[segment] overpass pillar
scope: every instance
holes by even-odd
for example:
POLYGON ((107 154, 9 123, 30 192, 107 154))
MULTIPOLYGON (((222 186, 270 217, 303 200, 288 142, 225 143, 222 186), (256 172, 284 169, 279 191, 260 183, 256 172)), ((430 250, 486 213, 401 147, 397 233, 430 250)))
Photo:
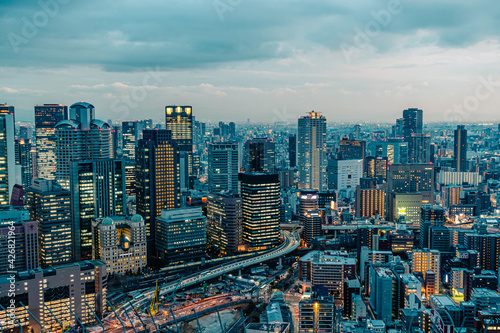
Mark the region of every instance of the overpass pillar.
POLYGON ((242 274, 242 272, 240 268, 238 271, 238 276, 241 276, 242 274))

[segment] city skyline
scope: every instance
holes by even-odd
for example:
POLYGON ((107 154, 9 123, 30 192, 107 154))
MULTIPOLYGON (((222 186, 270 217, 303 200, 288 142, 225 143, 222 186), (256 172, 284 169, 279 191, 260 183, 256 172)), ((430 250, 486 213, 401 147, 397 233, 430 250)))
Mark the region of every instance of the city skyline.
POLYGON ((500 9, 490 0, 479 6, 463 2, 440 1, 400 2, 374 3, 366 1, 349 4, 338 1, 324 1, 283 6, 280 2, 244 1, 191 1, 162 4, 153 1, 147 4, 120 3, 120 15, 115 15, 115 3, 99 4, 98 16, 94 4, 54 0, 55 6, 30 5, 5 2, 0 5, 0 25, 5 34, 0 44, 0 102, 16 106, 17 120, 32 120, 32 106, 47 103, 71 104, 75 100, 91 101, 99 111, 99 118, 123 120, 140 119, 144 114, 153 119, 162 119, 164 105, 193 105, 199 120, 247 120, 258 121, 266 118, 293 123, 299 114, 312 110, 321 112, 329 119, 340 121, 391 121, 403 108, 418 107, 427 113, 427 121, 452 121, 461 122, 496 119, 495 106, 499 101, 498 86, 498 51, 500 47, 495 18, 500 9), (83 13, 88 13, 85 20, 76 19, 83 13), (80 50, 86 44, 93 52, 80 50))

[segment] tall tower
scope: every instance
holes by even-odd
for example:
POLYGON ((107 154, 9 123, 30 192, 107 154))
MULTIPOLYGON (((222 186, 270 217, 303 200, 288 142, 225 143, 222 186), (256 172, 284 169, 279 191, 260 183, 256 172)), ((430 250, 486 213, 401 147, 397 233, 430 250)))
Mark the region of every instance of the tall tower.
POLYGON ((32 149, 32 145, 31 140, 27 139, 15 139, 15 147, 16 165, 20 165, 21 174, 20 176, 23 188, 25 189, 30 186, 33 178, 33 172, 32 149))
POLYGON ((306 116, 298 118, 298 154, 299 186, 300 189, 312 189, 322 191, 326 189, 327 185, 327 176, 326 169, 327 165, 326 142, 326 118, 318 112, 312 111, 306 116))
POLYGON ((170 130, 143 130, 143 139, 138 140, 138 146, 136 152, 136 164, 135 168, 136 180, 136 198, 137 213, 143 217, 147 227, 148 253, 153 253, 154 248, 153 245, 155 237, 155 219, 161 216, 161 211, 179 207, 179 196, 180 192, 179 185, 178 156, 179 152, 170 130))
POLYGON ((234 193, 239 193, 238 180, 238 143, 234 142, 227 142, 225 143, 210 143, 208 146, 208 185, 210 193, 216 193, 222 191, 230 191, 234 193))
POLYGON ((410 108, 403 111, 403 136, 405 141, 409 142, 411 139, 411 133, 422 133, 423 125, 423 111, 420 109, 414 108, 410 108))
POLYGON ((50 180, 54 180, 56 175, 56 169, 57 165, 56 156, 56 139, 55 128, 58 123, 68 118, 68 107, 60 104, 45 104, 43 105, 38 105, 34 107, 35 117, 36 154, 36 167, 37 173, 34 177, 50 180))
POLYGON ((280 184, 277 174, 269 174, 255 173, 245 174, 240 174, 243 218, 243 240, 250 250, 262 250, 269 249, 275 246, 279 243, 280 227, 280 184))
POLYGON ((245 149, 244 162, 244 166, 245 172, 250 172, 273 173, 275 170, 275 143, 268 138, 255 138, 245 142, 244 149, 245 149))
POLYGON ((13 123, 15 124, 15 108, 14 106, 10 106, 5 104, 0 104, 0 115, 8 114, 12 115, 13 119, 13 123))
POLYGON ((137 142, 138 136, 138 121, 122 121, 122 144, 123 158, 127 161, 133 161, 135 164, 135 150, 137 142))
POLYGON ((467 131, 463 125, 458 125, 456 130, 454 132, 454 160, 456 171, 468 171, 466 163, 467 155, 467 131))
POLYGON ((296 166, 297 162, 297 139, 296 134, 293 134, 289 136, 288 143, 288 149, 289 157, 290 167, 293 168, 296 166))
POLYGON ((416 133, 411 133, 410 146, 409 163, 420 164, 429 164, 431 160, 431 139, 430 134, 416 133))
POLYGON ((193 124, 192 106, 177 106, 173 105, 165 107, 166 113, 166 129, 172 131, 172 139, 176 140, 178 148, 180 152, 187 152, 187 161, 186 165, 190 179, 190 189, 194 183, 192 165, 193 167, 193 133, 192 122, 193 124))
POLYGON ((15 144, 14 121, 13 115, 8 113, 0 113, 0 205, 9 205, 11 193, 16 181, 15 150, 15 144))
POLYGON ((56 126, 56 136, 57 140, 56 149, 57 168, 56 173, 56 178, 63 188, 69 189, 70 165, 71 161, 83 160, 106 159, 113 158, 111 126, 105 122, 94 118, 94 114, 95 110, 93 105, 85 102, 79 102, 72 105, 70 109, 69 119, 58 123, 56 126))
POLYGON ((70 180, 72 213, 74 248, 74 256, 76 261, 87 260, 92 260, 92 219, 121 215, 125 215, 126 203, 125 174, 125 165, 123 160, 103 159, 94 160, 74 161, 70 162, 70 180))

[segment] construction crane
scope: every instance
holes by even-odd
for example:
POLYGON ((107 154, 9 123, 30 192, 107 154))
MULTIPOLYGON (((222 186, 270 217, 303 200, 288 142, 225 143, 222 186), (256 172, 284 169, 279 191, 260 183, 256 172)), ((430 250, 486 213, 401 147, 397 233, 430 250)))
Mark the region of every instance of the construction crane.
POLYGON ((156 286, 154 294, 152 298, 151 303, 149 307, 149 312, 151 316, 152 317, 156 315, 158 313, 159 309, 160 302, 159 298, 160 290, 158 286, 158 280, 156 280, 156 286))
POLYGON ((181 276, 179 279, 170 295, 167 294, 165 298, 168 303, 173 303, 176 293, 179 287, 183 280, 184 275, 181 275, 181 276))

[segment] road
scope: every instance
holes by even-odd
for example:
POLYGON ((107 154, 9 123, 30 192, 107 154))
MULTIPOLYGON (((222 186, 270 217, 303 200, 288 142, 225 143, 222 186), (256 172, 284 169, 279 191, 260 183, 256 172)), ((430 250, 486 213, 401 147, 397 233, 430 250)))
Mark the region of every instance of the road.
MULTIPOLYGON (((279 246, 275 248, 271 251, 258 256, 227 265, 221 265, 211 268, 205 270, 189 276, 185 277, 178 287, 180 289, 189 287, 205 281, 213 279, 225 274, 253 265, 270 260, 275 259, 292 252, 300 245, 300 237, 297 231, 292 234, 290 231, 282 231, 284 242, 279 246)), ((155 288, 149 288, 149 290, 144 292, 145 297, 132 303, 135 309, 143 309, 148 306, 155 291, 155 288)), ((162 284, 160 291, 161 296, 171 293, 175 290, 178 281, 162 284)), ((112 313, 102 320, 109 323, 112 321, 113 313, 112 313)), ((123 307, 116 310, 120 317, 123 312, 123 307)), ((93 331, 99 328, 95 325, 93 331)), ((124 331, 120 326, 119 330, 124 331)), ((112 328, 110 332, 114 332, 112 328)))

